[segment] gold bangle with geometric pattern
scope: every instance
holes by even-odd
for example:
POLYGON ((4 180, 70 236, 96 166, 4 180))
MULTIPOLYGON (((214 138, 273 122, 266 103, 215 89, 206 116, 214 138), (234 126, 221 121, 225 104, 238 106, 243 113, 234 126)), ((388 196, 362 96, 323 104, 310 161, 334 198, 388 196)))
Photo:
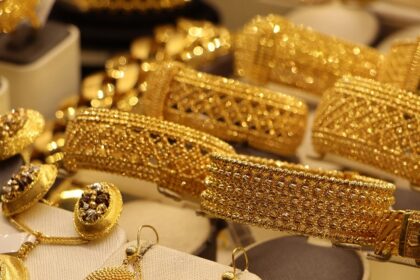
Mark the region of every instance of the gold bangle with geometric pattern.
POLYGON ((209 156, 210 152, 234 153, 233 147, 214 137, 187 127, 141 115, 112 110, 91 108, 82 110, 77 114, 75 119, 69 122, 67 127, 63 161, 64 167, 70 171, 76 171, 80 169, 92 169, 119 174, 153 182, 157 184, 165 194, 175 194, 187 199, 196 199, 204 188, 204 179, 207 172, 206 167, 209 162, 209 156))
POLYGON ((379 180, 362 176, 352 172, 327 171, 319 169, 311 169, 305 166, 292 164, 266 159, 247 156, 212 154, 209 175, 206 179, 207 189, 201 194, 201 209, 211 216, 272 229, 329 239, 335 244, 349 244, 373 249, 377 256, 385 258, 392 256, 408 257, 414 266, 413 259, 420 263, 420 213, 413 211, 394 211, 389 209, 394 202, 393 194, 395 185, 379 180))
POLYGON ((288 85, 302 89, 320 97, 325 90, 333 85, 337 79, 346 74, 350 74, 368 78, 376 78, 383 57, 374 49, 364 46, 355 44, 316 32, 309 28, 298 26, 279 16, 271 15, 264 17, 258 16, 245 26, 242 31, 238 34, 234 50, 236 69, 237 74, 260 83, 274 82, 288 85))
POLYGON ((36 138, 40 135, 44 128, 45 122, 41 114, 34 110, 18 109, 0 116, 0 161, 11 157, 23 151, 28 146, 33 143, 36 138))
POLYGON ((147 81, 147 89, 142 98, 141 105, 141 112, 147 115, 160 118, 182 124, 211 134, 227 141, 248 142, 252 147, 282 155, 290 155, 294 154, 302 140, 305 130, 307 114, 307 107, 304 102, 299 99, 261 88, 251 86, 234 80, 199 72, 177 62, 168 62, 160 65, 157 70, 149 74, 147 81))
POLYGON ((371 165, 407 179, 414 185, 420 185, 420 97, 413 93, 388 84, 384 84, 373 80, 358 77, 346 76, 337 82, 335 86, 325 93, 317 109, 312 131, 312 142, 316 151, 322 155, 330 153, 345 157, 363 163, 371 165))

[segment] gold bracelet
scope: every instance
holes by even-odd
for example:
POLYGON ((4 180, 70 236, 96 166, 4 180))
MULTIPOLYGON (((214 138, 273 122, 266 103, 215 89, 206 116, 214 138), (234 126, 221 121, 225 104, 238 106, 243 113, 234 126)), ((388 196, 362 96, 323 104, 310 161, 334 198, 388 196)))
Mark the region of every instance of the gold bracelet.
POLYGON ((91 108, 80 111, 74 120, 69 123, 66 132, 63 165, 70 171, 76 171, 80 169, 93 169, 120 174, 154 182, 159 185, 166 194, 173 192, 187 198, 197 198, 204 188, 204 179, 206 175, 206 167, 209 162, 209 152, 234 153, 233 147, 214 137, 174 123, 163 121, 150 117, 113 110, 91 108))
POLYGON ((406 178, 414 185, 420 185, 420 127, 419 123, 420 115, 420 99, 418 95, 393 86, 368 79, 357 77, 346 76, 337 82, 335 86, 324 94, 317 110, 313 126, 312 142, 316 151, 322 155, 329 153, 335 154, 380 168, 396 175, 406 178))
POLYGON ((24 0, 26 1, 18 0, 7 0, 5 1, 0 1, 0 33, 8 33, 14 31, 18 26, 20 24, 25 21, 29 21, 33 27, 39 27, 40 23, 36 13, 36 9, 38 4, 38 0, 24 0))
POLYGON ((147 115, 186 125, 201 130, 228 141, 247 142, 252 146, 259 149, 283 155, 289 155, 294 154, 302 140, 305 130, 307 114, 307 108, 304 102, 296 98, 261 88, 250 86, 234 80, 203 73, 187 67, 181 63, 169 62, 160 65, 156 71, 150 74, 147 80, 147 89, 142 98, 142 112, 147 115))
POLYGON ((74 5, 75 5, 80 9, 85 11, 88 10, 97 10, 95 9, 104 10, 113 10, 136 11, 160 10, 165 9, 171 9, 183 6, 190 2, 190 0, 113 0, 109 1, 99 0, 73 0, 74 5))
POLYGON ((203 211, 209 215, 237 222, 328 239, 337 244, 350 244, 372 248, 379 257, 398 256, 413 258, 420 264, 420 213, 413 211, 394 211, 389 209, 394 201, 393 193, 395 189, 395 185, 379 180, 362 176, 352 172, 327 171, 271 160, 246 156, 213 154, 208 176, 206 180, 207 189, 201 194, 201 204, 203 211))
POLYGON ((235 55, 236 71, 239 75, 261 83, 272 81, 289 85, 306 90, 313 94, 320 96, 328 88, 332 86, 337 79, 344 75, 349 74, 370 78, 376 78, 380 64, 383 58, 376 50, 365 46, 358 45, 313 31, 309 28, 295 25, 280 16, 270 15, 266 17, 258 16, 245 26, 243 30, 237 37, 234 53, 235 55))
POLYGON ((17 109, 0 116, 0 161, 11 157, 23 151, 28 146, 33 143, 36 138, 40 135, 44 128, 45 122, 41 114, 36 111, 23 109, 17 109))

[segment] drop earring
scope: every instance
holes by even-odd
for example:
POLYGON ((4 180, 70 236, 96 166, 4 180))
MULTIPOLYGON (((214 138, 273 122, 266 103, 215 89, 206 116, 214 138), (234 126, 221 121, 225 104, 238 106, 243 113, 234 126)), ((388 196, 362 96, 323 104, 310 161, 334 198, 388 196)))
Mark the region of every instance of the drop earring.
POLYGON ((241 251, 243 253, 245 262, 245 270, 243 271, 248 271, 249 266, 248 257, 245 249, 241 247, 238 247, 234 249, 232 253, 232 263, 233 271, 230 271, 226 272, 223 274, 221 279, 224 280, 238 280, 239 278, 239 273, 237 273, 237 270, 235 257, 237 253, 241 251))

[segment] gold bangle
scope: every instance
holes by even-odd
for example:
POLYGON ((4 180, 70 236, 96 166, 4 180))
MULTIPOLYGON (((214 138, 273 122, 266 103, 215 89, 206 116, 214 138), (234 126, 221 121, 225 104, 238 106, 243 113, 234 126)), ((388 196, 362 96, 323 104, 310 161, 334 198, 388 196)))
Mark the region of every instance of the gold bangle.
POLYGON ((88 10, 105 10, 103 9, 110 10, 139 11, 158 10, 167 9, 171 9, 183 6, 190 2, 190 0, 114 0, 110 1, 98 0, 73 0, 74 5, 75 5, 80 9, 85 11, 88 10))
POLYGON ((36 8, 38 4, 38 0, 24 0, 26 1, 18 0, 7 0, 5 1, 0 1, 0 32, 4 33, 8 33, 13 31, 25 20, 29 21, 32 26, 37 27, 41 24, 40 23, 36 13, 36 8))
POLYGON ((394 201, 393 193, 395 189, 395 185, 379 180, 362 176, 352 172, 326 171, 266 159, 235 155, 223 155, 213 154, 208 176, 206 180, 207 188, 201 195, 201 208, 209 215, 237 222, 328 239, 337 244, 351 244, 374 249, 378 256, 387 257, 391 255, 412 258, 420 262, 420 216, 419 212, 389 210, 394 201))
POLYGON ((271 81, 285 84, 306 90, 311 93, 319 96, 339 78, 344 75, 349 74, 370 78, 377 78, 378 69, 383 58, 376 50, 365 46, 358 45, 313 31, 309 28, 296 25, 279 16, 270 15, 266 17, 258 16, 245 26, 242 32, 238 34, 234 51, 236 67, 236 72, 240 75, 260 83, 265 83, 271 81))
POLYGON ((148 115, 189 126, 204 131, 227 141, 247 142, 252 146, 259 149, 283 155, 290 155, 294 153, 301 142, 305 131, 307 112, 307 106, 299 99, 261 88, 250 86, 234 80, 203 73, 187 67, 181 63, 170 62, 160 65, 156 71, 150 74, 147 80, 147 89, 142 98, 142 112, 148 115))
POLYGON ((337 82, 335 86, 325 93, 317 110, 313 126, 312 142, 316 151, 322 155, 329 153, 335 154, 380 168, 394 174, 407 179, 415 185, 420 185, 420 136, 419 132, 420 106, 420 99, 418 95, 393 86, 368 79, 357 77, 346 76, 337 82))
POLYGON ((154 182, 167 193, 173 192, 186 198, 197 198, 204 187, 204 180, 206 173, 206 167, 209 162, 209 152, 234 153, 233 148, 224 142, 214 137, 174 123, 159 120, 151 117, 112 110, 91 108, 80 111, 74 120, 70 121, 67 128, 63 164, 68 170, 73 171, 80 169, 93 169, 120 174, 154 182))
POLYGON ((43 130, 45 123, 44 119, 41 114, 36 111, 23 109, 16 109, 4 115, 0 116, 0 160, 3 160, 13 156, 23 151, 28 146, 33 143, 43 130))

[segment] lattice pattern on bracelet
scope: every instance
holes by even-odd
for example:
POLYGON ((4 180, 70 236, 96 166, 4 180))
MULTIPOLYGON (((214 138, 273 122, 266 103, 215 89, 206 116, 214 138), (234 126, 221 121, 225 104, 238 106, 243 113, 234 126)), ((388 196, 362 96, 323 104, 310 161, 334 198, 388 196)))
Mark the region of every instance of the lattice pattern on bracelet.
POLYGON ((382 82, 388 83, 406 90, 414 92, 418 90, 420 79, 420 37, 418 37, 416 41, 411 41, 399 42, 393 45, 390 51, 386 56, 383 65, 382 65, 377 79, 382 82))
POLYGON ((353 77, 346 77, 341 80, 330 90, 325 93, 317 111, 313 127, 313 143, 315 150, 322 154, 332 153, 375 166, 410 180, 413 184, 420 184, 420 98, 414 94, 389 85, 385 85, 372 80, 353 77))
POLYGON ((201 204, 203 211, 211 215, 241 223, 251 224, 273 229, 282 230, 330 239, 334 242, 340 242, 364 245, 374 245, 382 214, 394 203, 393 192, 395 188, 392 184, 350 173, 332 172, 312 169, 302 166, 243 156, 228 156, 214 155, 212 159, 209 175, 206 180, 207 188, 201 195, 201 204))
POLYGON ((154 73, 150 74, 147 82, 148 89, 144 96, 144 112, 149 115, 160 117, 199 129, 229 141, 247 142, 257 148, 284 155, 294 154, 302 139, 306 125, 307 109, 306 105, 298 99, 265 89, 254 87, 229 79, 198 72, 179 63, 165 63, 154 73))
POLYGON ((66 132, 66 143, 64 149, 64 166, 71 171, 83 168, 112 172, 154 182, 163 187, 182 195, 197 197, 204 188, 204 180, 206 172, 206 167, 209 162, 209 154, 212 152, 233 153, 234 151, 229 145, 209 135, 179 125, 140 115, 105 109, 87 109, 81 111, 74 120, 69 123, 66 132))
POLYGON ((322 95, 325 90, 334 84, 339 77, 348 74, 371 78, 376 78, 383 57, 375 50, 365 46, 357 45, 329 36, 318 33, 308 28, 296 25, 279 16, 271 15, 265 17, 258 16, 245 26, 243 30, 237 37, 235 48, 235 60, 237 73, 252 80, 263 83, 270 81, 289 85, 306 90, 317 95, 322 95))

